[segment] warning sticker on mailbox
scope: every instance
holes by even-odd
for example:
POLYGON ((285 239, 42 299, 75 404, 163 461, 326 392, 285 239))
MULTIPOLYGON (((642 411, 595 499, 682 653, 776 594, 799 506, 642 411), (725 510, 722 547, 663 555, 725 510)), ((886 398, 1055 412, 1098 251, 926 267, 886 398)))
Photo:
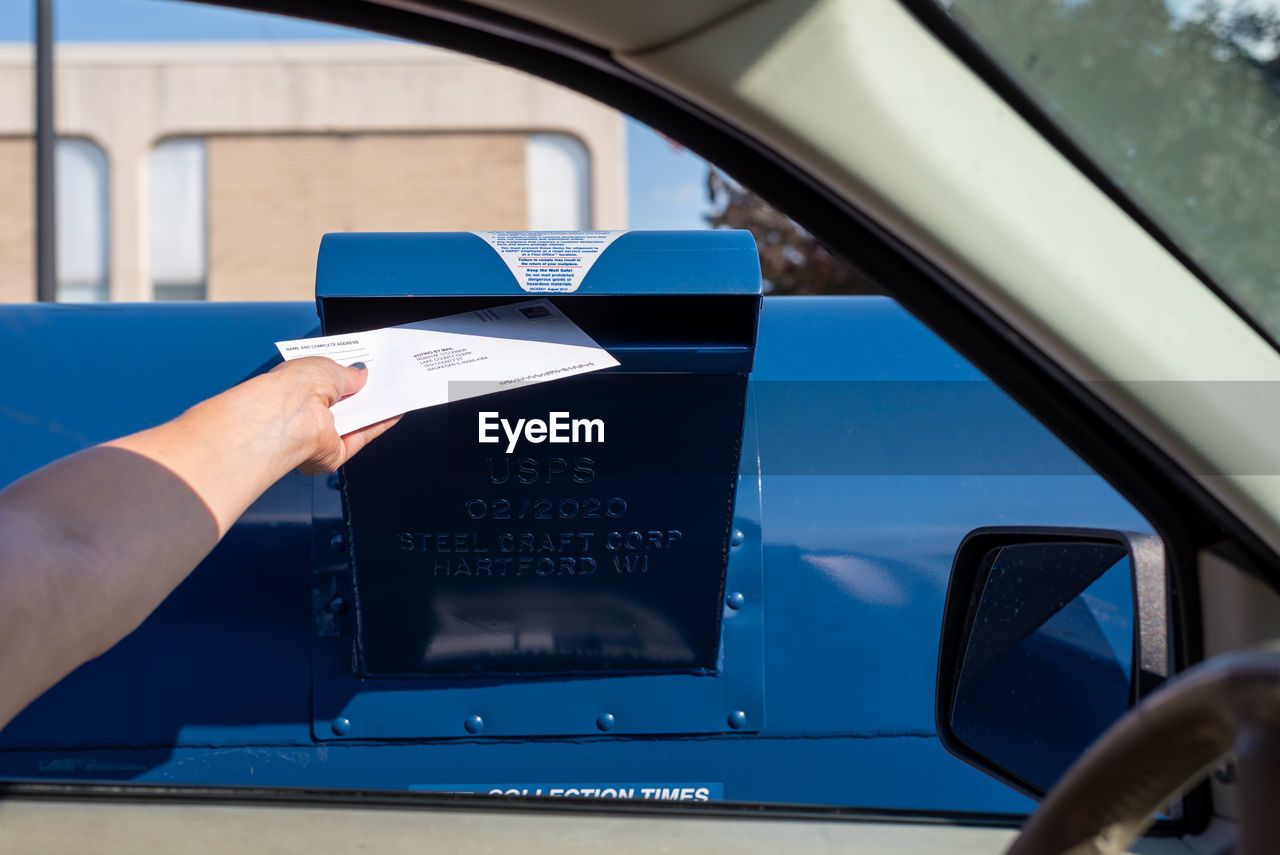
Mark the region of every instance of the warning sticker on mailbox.
POLYGON ((520 287, 529 293, 568 293, 576 291, 597 259, 609 245, 627 231, 548 231, 532 232, 510 231, 481 231, 473 233, 487 242, 498 254, 511 271, 520 287))

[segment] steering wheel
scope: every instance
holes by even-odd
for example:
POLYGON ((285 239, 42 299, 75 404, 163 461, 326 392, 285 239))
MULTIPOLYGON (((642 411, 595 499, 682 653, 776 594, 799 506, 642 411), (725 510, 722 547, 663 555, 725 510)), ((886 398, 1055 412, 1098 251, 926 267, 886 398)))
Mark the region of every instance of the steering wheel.
POLYGON ((1124 852, 1150 826, 1156 812, 1204 778, 1222 759, 1234 753, 1241 807, 1238 854, 1259 855, 1280 850, 1280 646, 1220 655, 1184 672, 1124 715, 1072 765, 1029 818, 1007 855, 1066 853, 1073 855, 1107 855, 1124 852))

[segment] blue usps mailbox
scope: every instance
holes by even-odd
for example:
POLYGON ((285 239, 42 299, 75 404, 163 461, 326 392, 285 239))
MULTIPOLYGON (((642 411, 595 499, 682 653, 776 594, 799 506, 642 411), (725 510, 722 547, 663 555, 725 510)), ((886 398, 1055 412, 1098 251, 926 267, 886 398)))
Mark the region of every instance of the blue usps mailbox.
MULTIPOLYGON (((380 468, 347 472, 348 527, 340 478, 287 475, 248 510, 214 551, 133 635, 60 682, 0 732, 0 780, 92 779, 170 784, 523 792, 596 798, 704 798, 946 811, 1025 811, 1026 798, 950 755, 934 736, 939 623, 956 546, 978 526, 1052 525, 1150 531, 1149 523, 1051 434, 901 308, 881 297, 765 297, 755 331, 756 261, 744 234, 618 236, 572 292, 545 295, 621 360, 618 369, 503 394, 411 418, 356 457, 380 468), (477 412, 547 421, 556 411, 605 422, 604 442, 479 444, 477 412), (723 399, 750 369, 741 435, 690 403, 723 399), (702 475, 740 440, 736 488, 702 475), (688 546, 708 551, 727 532, 727 561, 693 564, 688 546), (724 573, 724 607, 696 599, 718 575, 724 573), (385 607, 417 622, 374 622, 379 584, 385 607), (677 582, 669 601, 647 586, 664 574, 677 582), (600 650, 588 650, 583 628, 596 620, 600 650), (698 664, 720 621, 713 664, 698 664), (457 655, 435 639, 455 640, 473 653, 457 655), (438 429, 414 421, 443 417, 438 429)), ((318 335, 314 302, 284 303, 0 306, 0 358, 12 378, 0 417, 0 484, 86 445, 150 426, 278 362, 272 342, 318 335), (134 381, 106 382, 95 367, 108 349, 134 381)), ((500 256, 475 235, 330 237, 320 258, 319 293, 327 331, 360 329, 545 296, 524 291, 500 256)))
POLYGON ((754 240, 743 231, 601 233, 583 235, 555 233, 334 234, 320 245, 316 297, 325 334, 338 334, 493 308, 542 295, 552 306, 526 308, 524 321, 536 325, 548 312, 565 314, 621 362, 616 368, 468 399, 414 413, 345 467, 340 480, 341 518, 331 495, 320 494, 316 511, 334 524, 318 528, 313 594, 316 602, 349 597, 355 608, 327 621, 315 640, 316 735, 328 739, 579 734, 588 732, 693 733, 759 728, 763 718, 759 619, 724 627, 726 578, 737 596, 759 587, 759 549, 741 549, 747 519, 758 518, 759 471, 741 471, 747 385, 755 348, 762 285, 754 240))

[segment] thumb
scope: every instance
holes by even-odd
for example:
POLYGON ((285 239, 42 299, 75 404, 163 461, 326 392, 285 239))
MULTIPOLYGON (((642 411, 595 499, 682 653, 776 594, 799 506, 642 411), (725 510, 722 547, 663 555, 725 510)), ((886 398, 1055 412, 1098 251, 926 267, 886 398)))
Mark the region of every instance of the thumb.
POLYGON ((349 366, 341 368, 342 387, 339 399, 344 399, 358 392, 366 384, 368 377, 368 370, 363 362, 356 362, 349 366))

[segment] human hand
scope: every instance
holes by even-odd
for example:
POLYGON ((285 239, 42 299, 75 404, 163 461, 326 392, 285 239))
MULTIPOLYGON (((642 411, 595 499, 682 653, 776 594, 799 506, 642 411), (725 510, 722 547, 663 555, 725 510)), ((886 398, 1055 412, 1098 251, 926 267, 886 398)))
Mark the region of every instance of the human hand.
POLYGON ((38 470, 0 491, 0 720, 1 725, 68 672, 131 632, 200 562, 254 501, 296 466, 309 475, 334 470, 399 419, 394 418, 339 437, 329 406, 363 388, 368 371, 340 366, 328 358, 314 357, 287 362, 194 406, 169 422, 90 448, 38 470))
POLYGON ((330 407, 336 402, 357 393, 367 381, 368 371, 363 365, 344 367, 326 357, 309 357, 283 362, 265 375, 274 381, 273 394, 280 394, 286 444, 300 462, 296 465, 305 475, 334 471, 375 438, 399 421, 399 416, 361 428, 343 436, 337 435, 330 407))

